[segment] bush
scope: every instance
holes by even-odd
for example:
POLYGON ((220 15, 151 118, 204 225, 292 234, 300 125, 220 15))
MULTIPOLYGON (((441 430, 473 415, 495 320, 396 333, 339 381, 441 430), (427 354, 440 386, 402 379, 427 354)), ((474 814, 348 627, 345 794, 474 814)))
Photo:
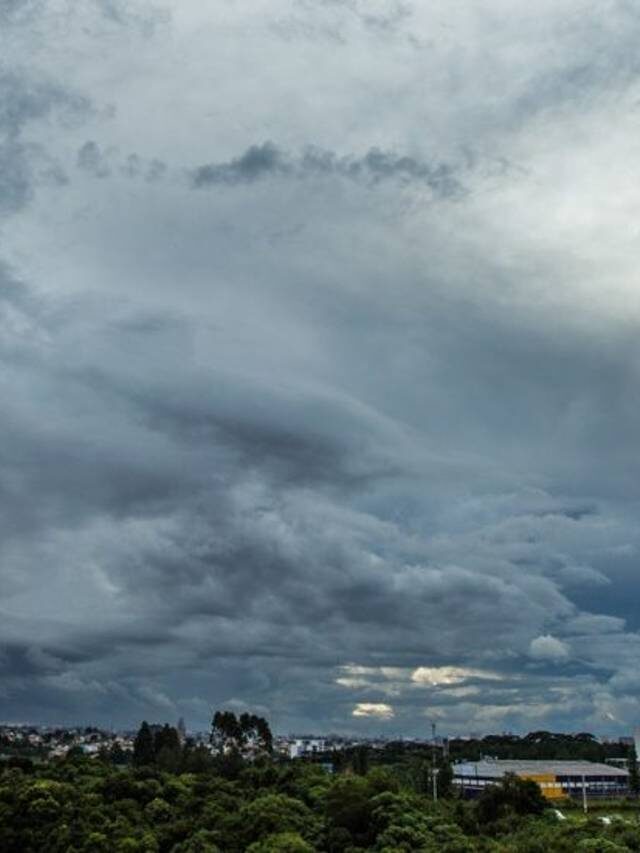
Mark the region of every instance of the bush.
POLYGON ((627 853, 628 849, 626 846, 621 846, 610 840, 603 838, 591 838, 580 841, 575 848, 582 853, 627 853))

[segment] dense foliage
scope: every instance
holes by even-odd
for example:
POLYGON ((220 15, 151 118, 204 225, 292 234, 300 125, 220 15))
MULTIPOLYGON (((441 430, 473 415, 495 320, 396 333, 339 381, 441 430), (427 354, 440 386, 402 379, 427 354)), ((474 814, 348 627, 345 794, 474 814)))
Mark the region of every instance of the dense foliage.
POLYGON ((248 762, 236 752, 212 757, 208 750, 187 745, 178 749, 174 736, 161 729, 149 738, 146 730, 140 738, 137 762, 147 749, 148 765, 119 767, 107 756, 92 760, 75 753, 63 760, 41 765, 11 766, 4 761, 0 777, 0 853, 195 853, 313 853, 354 853, 367 850, 379 853, 436 853, 471 853, 475 851, 542 853, 549 851, 640 851, 640 834, 632 802, 622 818, 607 825, 595 818, 585 819, 578 810, 561 822, 546 805, 536 784, 513 777, 487 791, 474 803, 461 802, 452 791, 436 803, 424 793, 421 779, 403 771, 402 765, 391 767, 372 766, 363 754, 333 775, 316 763, 277 761, 264 754, 248 762), (168 771, 167 749, 177 766, 168 771))
MULTIPOLYGON (((619 742, 599 742, 592 734, 586 733, 571 734, 545 731, 536 731, 522 736, 512 734, 490 735, 481 738, 451 739, 446 744, 449 757, 452 762, 461 760, 474 761, 487 757, 498 759, 546 760, 583 760, 597 762, 604 762, 610 759, 628 759, 633 748, 619 742)), ((385 765, 406 764, 412 757, 423 758, 429 751, 423 744, 405 740, 388 742, 378 753, 377 760, 385 765)))

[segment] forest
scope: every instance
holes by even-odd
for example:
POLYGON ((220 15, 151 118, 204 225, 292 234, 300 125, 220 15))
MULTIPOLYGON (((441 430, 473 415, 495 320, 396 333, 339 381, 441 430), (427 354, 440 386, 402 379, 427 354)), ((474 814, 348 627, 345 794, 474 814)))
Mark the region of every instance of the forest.
POLYGON ((437 802, 431 796, 432 767, 429 751, 396 749, 382 759, 364 746, 339 756, 332 773, 322 761, 287 760, 273 754, 269 729, 261 718, 217 715, 212 726, 211 748, 179 742, 175 728, 141 726, 132 760, 116 751, 92 759, 73 749, 64 759, 38 763, 15 756, 2 762, 0 780, 0 853, 238 853, 306 853, 411 852, 471 853, 475 851, 538 853, 573 851, 640 851, 639 807, 635 798, 604 804, 588 817, 576 806, 563 807, 562 819, 548 805, 535 782, 510 777, 471 803, 457 797, 447 763, 439 758, 437 802))

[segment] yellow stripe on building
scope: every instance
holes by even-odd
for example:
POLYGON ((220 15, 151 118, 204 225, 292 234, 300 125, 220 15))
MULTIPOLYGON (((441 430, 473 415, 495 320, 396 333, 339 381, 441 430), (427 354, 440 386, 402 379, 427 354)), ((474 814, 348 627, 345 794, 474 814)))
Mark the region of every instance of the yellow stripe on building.
POLYGON ((543 796, 547 799, 552 800, 565 799, 569 796, 562 788, 561 784, 559 783, 555 774, 537 774, 521 772, 517 774, 520 778, 532 780, 540 786, 543 796))

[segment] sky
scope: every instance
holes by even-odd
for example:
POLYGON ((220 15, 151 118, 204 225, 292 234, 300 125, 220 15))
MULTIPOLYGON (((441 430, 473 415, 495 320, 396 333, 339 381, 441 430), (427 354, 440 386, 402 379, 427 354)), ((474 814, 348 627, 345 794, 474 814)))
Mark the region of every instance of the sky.
POLYGON ((638 272, 640 237, 640 7, 632 0, 210 0, 152 4, 143 0, 0 0, 0 720, 135 727, 143 718, 205 729, 215 708, 263 713, 276 731, 429 736, 434 721, 442 734, 550 729, 621 736, 640 723, 640 298, 638 272))

